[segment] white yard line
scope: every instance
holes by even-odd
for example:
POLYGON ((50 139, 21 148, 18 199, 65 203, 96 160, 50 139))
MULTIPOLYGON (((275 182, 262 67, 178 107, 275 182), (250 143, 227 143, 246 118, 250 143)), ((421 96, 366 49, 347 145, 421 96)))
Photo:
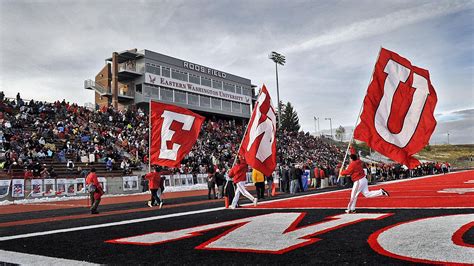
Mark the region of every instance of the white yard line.
POLYGON ((24 265, 47 265, 51 266, 54 265, 61 266, 66 265, 70 266, 93 265, 99 265, 88 262, 84 261, 79 261, 66 259, 56 258, 39 255, 35 255, 26 253, 14 252, 10 251, 0 250, 0 262, 17 264, 24 265))

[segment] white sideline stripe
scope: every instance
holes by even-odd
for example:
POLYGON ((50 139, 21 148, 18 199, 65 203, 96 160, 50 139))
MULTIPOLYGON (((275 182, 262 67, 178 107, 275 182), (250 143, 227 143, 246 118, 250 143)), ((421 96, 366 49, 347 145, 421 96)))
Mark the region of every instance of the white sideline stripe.
MULTIPOLYGON (((386 210, 407 209, 422 210, 429 209, 436 209, 434 210, 443 209, 474 209, 474 207, 463 207, 455 206, 453 207, 358 207, 358 210, 370 209, 379 210, 386 210)), ((337 209, 344 210, 348 208, 346 207, 296 207, 280 208, 282 207, 276 208, 258 208, 258 205, 256 208, 244 209, 247 210, 301 210, 322 209, 332 209, 330 210, 337 209)))
POLYGON ((88 262, 84 261, 79 261, 66 259, 56 258, 39 255, 35 255, 24 253, 14 252, 10 251, 0 250, 0 262, 17 264, 24 265, 46 265, 50 266, 55 265, 59 266, 66 265, 70 266, 81 265, 99 265, 88 262))
POLYGON ((220 207, 218 208, 200 210, 181 213, 177 213, 159 216, 148 217, 109 223, 92 225, 61 229, 40 232, 30 233, 10 236, 0 237, 0 242, 3 241, 25 238, 40 236, 69 232, 101 228, 115 226, 129 224, 143 222, 157 220, 176 217, 184 216, 188 215, 204 213, 222 210, 226 208, 220 207))

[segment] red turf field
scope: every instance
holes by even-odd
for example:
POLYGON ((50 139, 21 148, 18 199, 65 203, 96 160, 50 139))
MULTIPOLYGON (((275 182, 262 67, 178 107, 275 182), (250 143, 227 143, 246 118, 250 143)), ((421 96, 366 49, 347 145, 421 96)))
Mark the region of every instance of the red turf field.
MULTIPOLYGON (((381 185, 369 186, 369 190, 378 189, 382 187, 390 193, 390 197, 365 198, 360 194, 357 201, 357 208, 431 208, 470 208, 474 207, 474 170, 464 172, 433 176, 414 179, 410 179, 388 182, 381 185)), ((291 198, 265 203, 261 203, 257 208, 331 208, 346 208, 350 195, 351 191, 348 189, 343 191, 323 193, 297 198, 291 198)))

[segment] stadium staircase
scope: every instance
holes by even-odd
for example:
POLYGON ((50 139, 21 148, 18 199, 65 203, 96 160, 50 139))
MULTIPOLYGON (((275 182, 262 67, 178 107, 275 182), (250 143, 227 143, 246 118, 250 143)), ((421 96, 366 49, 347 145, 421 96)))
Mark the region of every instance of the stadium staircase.
POLYGON ((94 81, 90 79, 84 81, 84 88, 87 89, 96 91, 100 96, 109 95, 111 95, 111 91, 109 89, 105 88, 98 84, 94 81))

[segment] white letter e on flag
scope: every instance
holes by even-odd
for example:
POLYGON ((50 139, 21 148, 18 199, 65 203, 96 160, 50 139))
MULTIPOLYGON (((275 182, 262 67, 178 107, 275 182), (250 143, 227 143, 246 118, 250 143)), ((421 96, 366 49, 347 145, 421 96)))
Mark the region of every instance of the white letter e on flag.
POLYGON ((167 142, 170 141, 175 133, 176 132, 170 129, 170 128, 173 121, 177 121, 183 124, 182 130, 188 131, 192 128, 195 118, 195 117, 165 110, 162 115, 163 121, 161 132, 161 145, 160 152, 158 158, 163 159, 176 160, 179 148, 182 146, 176 143, 173 143, 172 149, 168 149, 167 142))

